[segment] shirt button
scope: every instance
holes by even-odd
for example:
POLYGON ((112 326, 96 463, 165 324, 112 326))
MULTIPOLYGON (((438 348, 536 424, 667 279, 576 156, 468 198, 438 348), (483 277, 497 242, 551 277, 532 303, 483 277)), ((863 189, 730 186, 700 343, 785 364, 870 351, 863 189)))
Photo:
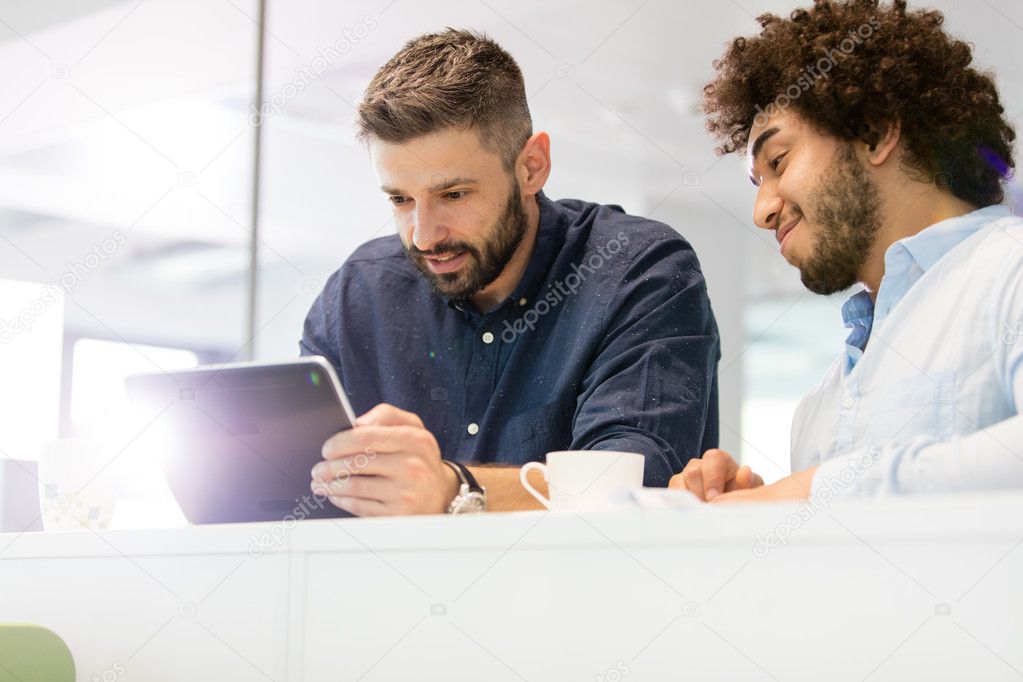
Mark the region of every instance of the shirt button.
POLYGON ((518 302, 518 305, 521 306, 525 306, 527 302, 527 299, 525 298, 520 298, 518 302))
POLYGON ((467 431, 469 435, 476 435, 479 431, 479 427, 477 423, 472 423, 467 426, 467 431))
POLYGON ((852 396, 847 396, 843 402, 843 407, 846 409, 850 409, 856 404, 856 399, 852 396))
POLYGON ((495 339, 494 334, 488 331, 482 335, 482 341, 486 344, 491 344, 495 339))

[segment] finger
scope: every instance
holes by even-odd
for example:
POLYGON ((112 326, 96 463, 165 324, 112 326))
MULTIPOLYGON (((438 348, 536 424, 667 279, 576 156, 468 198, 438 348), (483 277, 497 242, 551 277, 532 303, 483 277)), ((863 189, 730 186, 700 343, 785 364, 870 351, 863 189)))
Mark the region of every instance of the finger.
POLYGON ((407 455, 397 454, 380 454, 374 452, 368 455, 362 453, 352 456, 346 456, 335 459, 321 461, 314 466, 311 471, 311 478, 316 481, 328 482, 334 480, 346 480, 354 476, 391 476, 395 474, 400 463, 397 459, 407 455))
POLYGON ((686 489, 693 493, 702 501, 706 501, 702 476, 702 460, 695 458, 689 461, 684 468, 682 474, 686 489))
POLYGON ((686 486, 684 478, 684 474, 681 472, 675 475, 670 479, 668 484, 668 488, 673 489, 680 489, 685 490, 686 486))
POLYGON ((310 486, 315 494, 330 497, 346 497, 385 502, 397 498, 395 481, 391 478, 379 476, 366 476, 360 475, 326 481, 313 481, 310 486))
POLYGON ((744 465, 739 468, 733 481, 730 487, 727 487, 726 490, 749 489, 762 486, 764 481, 759 475, 754 473, 750 467, 744 465))
POLYGON ((745 465, 738 468, 734 477, 726 483, 724 492, 731 492, 735 490, 740 490, 748 488, 749 479, 751 475, 751 470, 745 465))
POLYGON ((393 515, 393 513, 387 505, 379 501, 339 496, 329 498, 332 503, 339 508, 356 516, 376 516, 393 515))
POLYGON ((705 497, 708 501, 725 491, 727 482, 734 478, 738 468, 738 464, 731 455, 722 450, 714 449, 707 451, 703 457, 702 475, 705 497))
POLYGON ((753 473, 750 467, 745 465, 738 468, 733 480, 726 484, 725 491, 729 492, 734 490, 749 489, 763 484, 762 480, 757 474, 753 473))
POLYGON ((323 445, 321 453, 325 459, 336 459, 348 455, 367 454, 391 454, 401 452, 418 452, 425 448, 433 449, 433 436, 425 428, 410 426, 359 426, 361 427, 340 432, 330 437, 323 445))
POLYGON ((356 419, 356 426, 410 426, 424 428, 424 424, 418 415, 398 408, 385 402, 377 405, 369 411, 356 419))

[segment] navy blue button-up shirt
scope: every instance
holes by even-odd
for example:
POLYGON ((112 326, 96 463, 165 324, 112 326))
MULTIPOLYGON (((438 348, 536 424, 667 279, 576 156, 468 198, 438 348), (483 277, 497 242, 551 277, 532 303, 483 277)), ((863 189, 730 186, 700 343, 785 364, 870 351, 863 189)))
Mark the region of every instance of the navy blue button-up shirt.
POLYGON ((330 279, 309 312, 300 344, 301 353, 323 355, 333 364, 355 411, 360 414, 383 401, 417 414, 436 437, 445 458, 463 462, 520 464, 543 459, 547 451, 585 449, 639 452, 646 456, 645 485, 663 485, 691 458, 718 444, 717 363, 720 357, 718 332, 697 258, 688 243, 667 225, 625 214, 621 208, 571 200, 552 201, 539 194, 540 219, 536 245, 522 280, 510 297, 494 310, 482 314, 467 301, 450 300, 436 293, 407 257, 398 235, 372 240, 358 248, 330 279))

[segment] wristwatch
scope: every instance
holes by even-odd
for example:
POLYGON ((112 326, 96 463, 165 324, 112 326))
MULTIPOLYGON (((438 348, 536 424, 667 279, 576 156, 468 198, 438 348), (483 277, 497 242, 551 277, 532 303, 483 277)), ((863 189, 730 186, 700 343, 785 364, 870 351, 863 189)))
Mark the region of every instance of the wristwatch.
POLYGON ((460 482, 459 491, 447 507, 446 512, 450 514, 467 514, 482 513, 487 510, 486 490, 479 484, 468 468, 459 463, 446 460, 441 460, 453 469, 460 482))

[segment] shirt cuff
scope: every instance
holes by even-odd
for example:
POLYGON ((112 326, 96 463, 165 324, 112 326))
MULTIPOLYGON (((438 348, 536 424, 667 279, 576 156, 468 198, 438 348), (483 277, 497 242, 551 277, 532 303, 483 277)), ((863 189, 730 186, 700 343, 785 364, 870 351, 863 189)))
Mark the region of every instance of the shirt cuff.
POLYGON ((666 456, 658 445, 653 439, 634 433, 625 435, 613 436, 582 448, 591 450, 628 452, 641 454, 645 457, 644 474, 644 487, 666 487, 670 479, 674 474, 666 456))

